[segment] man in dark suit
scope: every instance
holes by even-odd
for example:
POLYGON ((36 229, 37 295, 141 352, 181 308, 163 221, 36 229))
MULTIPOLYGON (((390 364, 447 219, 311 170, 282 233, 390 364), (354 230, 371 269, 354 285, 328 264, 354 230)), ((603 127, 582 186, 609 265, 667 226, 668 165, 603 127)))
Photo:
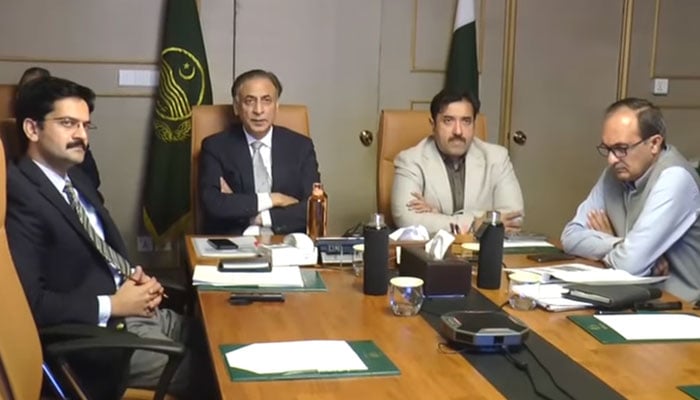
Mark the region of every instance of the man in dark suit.
POLYGON ((310 195, 313 183, 320 180, 313 142, 307 137, 280 126, 273 126, 282 87, 277 77, 271 72, 260 70, 251 70, 237 77, 232 85, 233 108, 241 122, 204 140, 202 145, 199 170, 199 193, 203 214, 202 234, 252 234, 305 232, 307 199, 310 195))
MULTIPOLYGON (((163 288, 156 279, 145 274, 140 266, 132 268, 127 259, 126 249, 117 227, 104 207, 88 177, 80 170, 72 167, 83 161, 88 143, 88 134, 95 95, 90 89, 60 78, 49 77, 30 82, 20 90, 16 105, 18 130, 27 150, 25 156, 8 169, 8 212, 6 226, 11 253, 37 325, 42 327, 65 323, 80 323, 98 325, 118 330, 125 329, 140 336, 168 340, 184 341, 190 323, 176 313, 158 308, 163 296, 163 288)), ((136 351, 131 359, 128 385, 140 387, 154 387, 167 360, 165 356, 149 352, 136 351)), ((80 364, 78 371, 96 398, 108 398, 99 379, 104 378, 102 368, 110 361, 93 358, 94 364, 80 364)), ((190 380, 187 357, 173 379, 171 390, 186 399, 190 380)))

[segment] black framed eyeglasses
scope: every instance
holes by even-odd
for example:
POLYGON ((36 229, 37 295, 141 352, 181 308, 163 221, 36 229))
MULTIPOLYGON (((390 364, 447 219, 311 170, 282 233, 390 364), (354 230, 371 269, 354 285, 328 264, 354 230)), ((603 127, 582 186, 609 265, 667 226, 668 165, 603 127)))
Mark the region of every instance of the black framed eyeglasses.
POLYGON ((603 143, 599 144, 596 148, 600 155, 607 158, 611 152, 619 159, 626 157, 629 151, 637 146, 647 139, 642 139, 634 144, 619 144, 612 146, 608 146, 603 143))
POLYGON ((76 131, 81 124, 86 131, 93 131, 97 129, 95 125, 90 122, 86 122, 70 117, 57 117, 53 118, 46 118, 41 121, 55 121, 64 128, 72 132, 76 131))

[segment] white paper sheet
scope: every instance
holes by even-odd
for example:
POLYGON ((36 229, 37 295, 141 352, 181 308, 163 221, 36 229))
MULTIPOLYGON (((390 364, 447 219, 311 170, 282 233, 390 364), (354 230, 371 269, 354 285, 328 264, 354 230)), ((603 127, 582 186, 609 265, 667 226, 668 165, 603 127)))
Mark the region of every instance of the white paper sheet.
POLYGON ((219 272, 216 266, 198 265, 195 268, 192 280, 194 285, 235 286, 278 287, 303 287, 304 285, 300 270, 298 266, 282 266, 272 267, 271 272, 219 272))
POLYGON ((305 341, 273 342, 252 344, 226 353, 226 359, 229 366, 249 371, 258 374, 267 374, 319 372, 360 371, 369 369, 346 341, 334 340, 307 340, 305 341))
POLYGON ((634 314, 596 315, 595 318, 599 320, 614 330, 628 340, 660 340, 664 339, 669 340, 700 339, 700 317, 695 315, 671 313, 639 313, 634 314))
POLYGON ((509 272, 518 271, 524 271, 536 273, 542 276, 542 281, 546 282, 553 278, 566 282, 573 283, 582 283, 598 285, 627 284, 650 284, 660 282, 666 280, 669 276, 645 277, 635 276, 625 271, 608 268, 597 267, 579 263, 565 263, 541 267, 511 269, 506 267, 505 271, 509 272))
POLYGON ((255 237, 235 236, 237 237, 229 237, 225 238, 232 241, 238 245, 238 249, 222 250, 217 250, 207 242, 209 238, 203 237, 199 237, 191 238, 197 255, 201 257, 224 258, 239 258, 252 257, 257 254, 256 241, 255 237))
MULTIPOLYGON (((554 245, 546 241, 538 240, 516 240, 512 241, 506 240, 504 242, 504 248, 511 248, 534 247, 555 247, 554 245)), ((473 251, 479 251, 479 242, 470 242, 468 243, 463 243, 462 246, 463 249, 473 251)))

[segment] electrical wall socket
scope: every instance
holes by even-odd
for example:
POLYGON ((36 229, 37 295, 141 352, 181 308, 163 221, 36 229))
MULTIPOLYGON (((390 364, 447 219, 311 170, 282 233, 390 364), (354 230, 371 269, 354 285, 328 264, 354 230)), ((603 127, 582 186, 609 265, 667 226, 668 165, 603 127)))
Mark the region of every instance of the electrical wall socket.
POLYGON ((669 79, 665 78, 656 78, 654 79, 653 80, 653 86, 652 91, 654 95, 661 95, 659 96, 667 95, 669 90, 669 79))
POLYGON ((137 251, 142 252, 153 252, 154 250, 154 246, 153 239, 149 236, 138 236, 137 239, 137 251))

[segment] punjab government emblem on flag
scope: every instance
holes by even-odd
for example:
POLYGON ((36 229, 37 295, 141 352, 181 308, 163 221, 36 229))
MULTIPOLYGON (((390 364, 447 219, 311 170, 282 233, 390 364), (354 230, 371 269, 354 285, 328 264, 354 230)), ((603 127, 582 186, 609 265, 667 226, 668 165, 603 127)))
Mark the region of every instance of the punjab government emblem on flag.
POLYGON ((450 49, 445 84, 445 88, 459 92, 470 91, 478 97, 478 73, 476 33, 475 4, 475 0, 459 0, 457 6, 455 17, 454 29, 450 49))
POLYGON ((212 100, 210 82, 206 57, 195 0, 166 0, 163 43, 160 58, 160 79, 153 112, 148 163, 145 179, 143 198, 143 214, 145 227, 155 239, 166 239, 183 231, 189 222, 190 198, 190 174, 191 120, 192 106, 202 104, 211 104, 212 100))

